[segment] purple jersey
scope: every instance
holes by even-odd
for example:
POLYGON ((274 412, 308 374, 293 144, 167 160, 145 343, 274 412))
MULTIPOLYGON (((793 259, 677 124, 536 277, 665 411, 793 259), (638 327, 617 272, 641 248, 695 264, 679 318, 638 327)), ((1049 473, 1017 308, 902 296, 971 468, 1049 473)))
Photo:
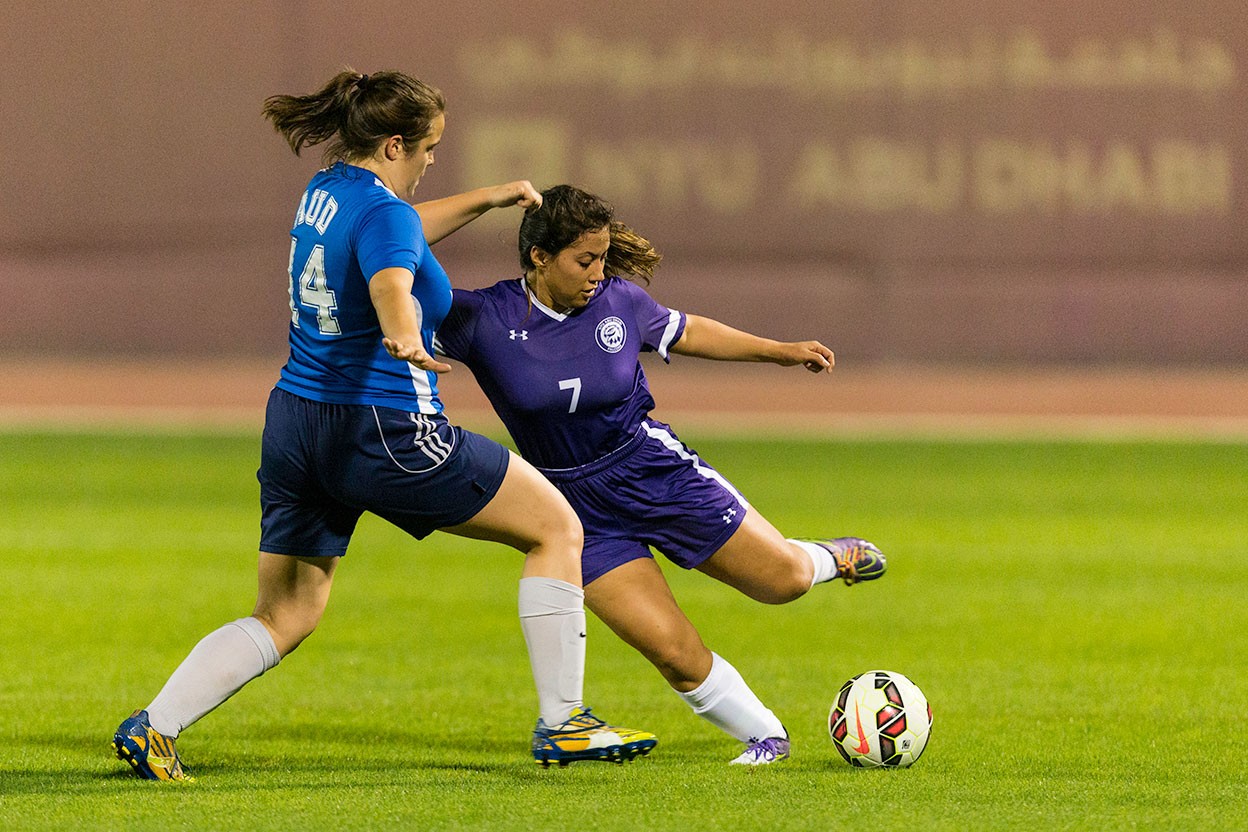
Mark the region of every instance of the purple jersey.
POLYGON ((506 280, 479 291, 454 290, 452 308, 436 335, 437 350, 469 366, 525 459, 542 468, 572 468, 595 461, 630 441, 654 404, 638 356, 643 351, 656 351, 668 361, 668 348, 682 336, 686 317, 655 302, 641 287, 614 276, 601 283, 586 307, 566 313, 552 311, 529 293, 523 279, 506 280))

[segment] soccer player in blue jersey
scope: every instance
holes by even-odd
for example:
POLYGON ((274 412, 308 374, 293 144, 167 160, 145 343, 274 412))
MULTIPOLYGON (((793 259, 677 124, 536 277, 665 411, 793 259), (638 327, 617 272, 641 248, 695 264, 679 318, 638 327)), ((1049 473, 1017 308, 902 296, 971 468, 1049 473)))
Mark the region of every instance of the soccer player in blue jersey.
POLYGON ((537 205, 541 196, 524 180, 416 205, 408 204, 443 135, 445 102, 439 91, 400 72, 366 75, 344 70, 314 95, 270 97, 263 111, 294 151, 326 141, 328 167, 314 175, 297 206, 289 247, 290 356, 268 401, 259 473, 262 509, 258 599, 252 615, 224 625, 199 642, 150 704, 123 722, 114 735, 115 752, 146 779, 186 779, 174 740, 188 727, 294 650, 315 629, 327 604, 334 573, 363 511, 375 513, 419 539, 436 530, 506 543, 526 554, 519 589, 519 613, 537 687, 540 712, 531 752, 543 765, 595 759, 619 762, 647 752, 656 744, 653 734, 607 725, 582 703, 585 634, 580 565, 582 529, 567 501, 532 466, 496 443, 448 423, 438 397, 436 374, 450 368, 432 357, 432 337, 452 304, 451 285, 429 247, 493 207, 537 205))
POLYGON ((847 584, 879 578, 887 568, 884 556, 872 543, 853 537, 811 541, 786 539, 722 476, 679 440, 670 427, 648 417, 654 404, 638 356, 643 351, 737 361, 765 361, 824 373, 833 367, 833 352, 817 341, 777 342, 736 330, 714 320, 667 309, 622 275, 649 282, 660 257, 648 242, 614 219, 611 207, 596 196, 564 184, 543 192, 541 204, 527 209, 518 237, 524 275, 477 291, 455 290, 452 308, 437 335, 437 350, 469 366, 520 450, 568 499, 584 525, 583 577, 588 607, 626 642, 641 651, 697 713, 747 745, 734 764, 761 765, 787 758, 791 749, 786 729, 726 660, 709 650, 679 607, 649 550, 653 547, 682 567, 697 569, 762 602, 777 604, 797 599, 816 584, 840 578, 847 584))

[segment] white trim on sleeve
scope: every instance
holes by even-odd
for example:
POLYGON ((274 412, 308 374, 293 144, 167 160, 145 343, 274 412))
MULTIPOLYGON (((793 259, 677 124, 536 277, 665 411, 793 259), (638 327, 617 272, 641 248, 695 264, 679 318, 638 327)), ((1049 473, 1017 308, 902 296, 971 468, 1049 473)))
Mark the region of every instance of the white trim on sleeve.
POLYGON ((681 320, 681 314, 675 309, 669 311, 669 319, 658 345, 657 351, 662 358, 667 360, 669 347, 675 336, 681 320))

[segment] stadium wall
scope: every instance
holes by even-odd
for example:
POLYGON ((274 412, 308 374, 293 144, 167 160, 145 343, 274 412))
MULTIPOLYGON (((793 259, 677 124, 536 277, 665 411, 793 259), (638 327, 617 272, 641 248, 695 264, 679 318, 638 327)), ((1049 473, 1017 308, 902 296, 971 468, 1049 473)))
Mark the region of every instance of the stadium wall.
MULTIPOLYGON (((120 1, 108 5, 12 3, 0 8, 1 134, 9 163, 0 208, 0 289, 6 301, 0 355, 269 355, 283 350, 286 297, 284 234, 317 154, 296 160, 258 115, 261 101, 272 93, 310 91, 340 67, 405 69, 442 87, 450 102, 446 139, 422 187, 425 199, 523 175, 543 186, 569 180, 602 194, 667 256, 652 291, 663 301, 768 334, 825 338, 842 356, 879 362, 1213 364, 1241 366, 1248 355, 1248 111, 1242 69, 1248 49, 1248 19, 1240 2, 940 2, 637 2, 599 5, 594 16, 554 2, 413 5, 407 22, 345 13, 332 2, 205 3, 120 1)), ((496 212, 438 247, 459 285, 481 285, 516 273, 514 212, 496 212)))

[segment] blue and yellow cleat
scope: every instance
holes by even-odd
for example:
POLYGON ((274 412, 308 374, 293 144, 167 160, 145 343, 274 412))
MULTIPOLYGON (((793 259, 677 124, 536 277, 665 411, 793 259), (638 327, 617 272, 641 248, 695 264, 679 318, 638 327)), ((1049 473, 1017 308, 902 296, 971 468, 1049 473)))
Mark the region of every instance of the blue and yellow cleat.
POLYGON ((612 726, 590 713, 590 708, 575 708, 568 720, 558 726, 548 726, 539 718, 533 734, 532 751, 535 760, 545 768, 553 762, 562 767, 576 761, 595 760, 621 764, 636 757, 647 755, 657 744, 657 738, 649 732, 612 726))
POLYGON ((168 780, 189 781, 193 780, 183 766, 176 750, 174 738, 167 737, 151 727, 147 712, 143 710, 137 710, 117 728, 112 744, 118 758, 129 763, 141 777, 151 780, 168 780))
POLYGON ((874 544, 862 539, 851 537, 844 537, 827 540, 819 540, 814 542, 831 552, 836 562, 839 576, 847 586, 860 582, 877 579, 883 575, 887 567, 885 556, 874 544))

